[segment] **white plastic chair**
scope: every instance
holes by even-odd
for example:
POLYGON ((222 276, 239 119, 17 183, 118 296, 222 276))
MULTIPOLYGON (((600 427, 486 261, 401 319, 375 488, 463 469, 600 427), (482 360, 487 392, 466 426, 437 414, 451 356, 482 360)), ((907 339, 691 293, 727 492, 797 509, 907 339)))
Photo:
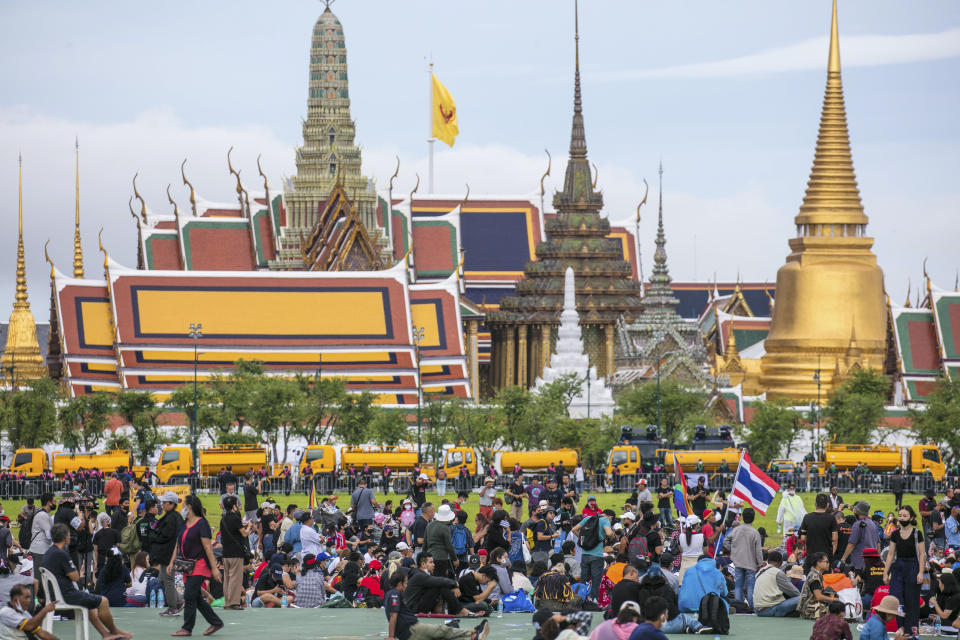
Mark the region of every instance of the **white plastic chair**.
POLYGON ((74 611, 75 631, 75 640, 89 640, 88 626, 89 620, 88 610, 82 606, 65 603, 57 581, 54 575, 47 568, 39 567, 41 583, 48 602, 57 601, 55 611, 45 616, 41 625, 42 629, 52 634, 54 612, 70 610, 74 611))

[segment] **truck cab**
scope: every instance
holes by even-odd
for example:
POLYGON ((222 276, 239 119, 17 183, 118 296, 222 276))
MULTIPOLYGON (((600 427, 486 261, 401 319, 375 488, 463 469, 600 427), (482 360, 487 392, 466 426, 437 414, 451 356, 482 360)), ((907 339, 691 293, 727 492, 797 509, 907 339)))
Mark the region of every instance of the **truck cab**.
POLYGON ((442 467, 446 473, 448 478, 454 478, 458 476, 461 467, 466 467, 469 474, 474 475, 479 474, 479 456, 472 448, 466 447, 462 442, 459 445, 448 449, 444 452, 443 463, 442 467))
POLYGON ((924 473, 928 467, 934 479, 938 481, 942 480, 945 474, 945 466, 942 460, 939 448, 933 445, 914 445, 909 448, 909 469, 911 473, 924 473))
POLYGON ((192 452, 188 446, 176 445, 172 446, 167 446, 162 449, 156 468, 156 474, 159 480, 162 484, 184 480, 188 478, 193 465, 192 452))
POLYGON ((313 445, 308 445, 301 458, 298 468, 301 475, 304 473, 309 464, 314 474, 321 473, 328 473, 334 470, 337 464, 336 455, 336 451, 333 446, 327 445, 313 445))
POLYGON ((35 448, 22 448, 15 451, 14 458, 10 468, 11 473, 24 473, 26 477, 31 478, 39 477, 43 473, 44 469, 49 468, 47 456, 43 449, 35 448))
POLYGON ((606 473, 613 473, 614 468, 618 469, 621 474, 635 474, 644 471, 643 466, 645 462, 654 463, 657 449, 663 445, 660 436, 659 428, 655 425, 647 425, 643 428, 624 425, 621 429, 621 437, 617 444, 612 448, 608 458, 606 473))

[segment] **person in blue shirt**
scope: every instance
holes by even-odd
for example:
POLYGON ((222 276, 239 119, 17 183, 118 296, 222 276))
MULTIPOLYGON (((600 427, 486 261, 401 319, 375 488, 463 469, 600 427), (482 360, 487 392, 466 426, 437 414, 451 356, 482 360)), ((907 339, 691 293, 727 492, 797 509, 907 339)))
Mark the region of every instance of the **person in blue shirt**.
MULTIPOLYGON (((873 613, 867 620, 860 630, 859 640, 888 640, 889 637, 885 626, 887 622, 897 617, 900 604, 898 599, 894 596, 885 596, 873 609, 873 613)), ((891 640, 906 640, 907 636, 905 636, 901 628, 891 640)))
POLYGON ((666 622, 668 617, 668 604, 666 600, 658 596, 654 596, 647 599, 642 607, 644 615, 645 621, 634 628, 628 640, 669 640, 661 629, 666 622))
POLYGON ((605 566, 603 554, 604 539, 614 536, 608 516, 604 513, 598 516, 589 516, 583 519, 570 530, 574 536, 579 536, 583 527, 593 519, 598 519, 599 543, 591 548, 583 548, 581 556, 581 580, 590 579, 591 585, 590 600, 596 603, 599 593, 600 583, 602 579, 605 566))
POLYGON ((302 550, 302 544, 300 534, 302 524, 299 519, 303 515, 303 511, 298 509, 293 513, 295 521, 294 524, 289 527, 282 541, 289 543, 293 546, 293 553, 300 553, 302 550))
POLYGON ((960 505, 955 505, 951 507, 949 516, 945 518, 944 525, 947 547, 953 549, 960 548, 960 505))
MULTIPOLYGON (((680 612, 698 612, 701 598, 708 593, 714 592, 722 598, 728 594, 726 582, 721 572, 717 569, 715 560, 704 554, 698 559, 697 563, 684 574, 678 597, 678 604, 680 612)), ((730 609, 724 600, 724 605, 730 609)))

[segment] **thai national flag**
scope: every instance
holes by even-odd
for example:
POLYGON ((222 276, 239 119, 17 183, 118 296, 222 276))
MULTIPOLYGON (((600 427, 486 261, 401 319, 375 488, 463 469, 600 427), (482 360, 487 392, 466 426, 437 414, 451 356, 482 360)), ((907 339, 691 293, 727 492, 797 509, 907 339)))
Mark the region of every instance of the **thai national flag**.
POLYGON ((750 460, 748 452, 744 451, 741 457, 733 485, 732 494, 740 498, 749 504, 761 514, 765 514, 779 489, 779 484, 774 481, 750 460))

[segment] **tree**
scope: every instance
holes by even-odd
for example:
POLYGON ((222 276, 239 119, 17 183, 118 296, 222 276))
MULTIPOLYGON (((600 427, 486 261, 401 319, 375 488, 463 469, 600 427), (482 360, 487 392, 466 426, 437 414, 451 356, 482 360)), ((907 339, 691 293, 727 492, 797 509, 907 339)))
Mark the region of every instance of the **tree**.
POLYGON ((274 461, 286 462, 289 446, 289 439, 296 426, 301 423, 303 412, 303 393, 296 380, 274 377, 260 376, 245 382, 252 388, 249 399, 244 401, 249 405, 246 417, 262 442, 271 447, 274 461), (282 456, 279 455, 278 446, 282 442, 282 456))
POLYGON ((936 444, 940 446, 945 458, 956 460, 960 457, 960 381, 952 379, 939 378, 929 396, 923 408, 910 408, 909 413, 912 423, 912 429, 919 442, 936 444))
POLYGON ((575 448, 580 450, 585 466, 592 467, 606 460, 610 450, 619 439, 621 419, 611 415, 610 417, 583 419, 578 420, 562 417, 554 421, 545 428, 547 443, 548 448, 575 448))
MULTIPOLYGON (((712 424, 715 420, 706 408, 707 394, 704 390, 686 388, 674 380, 662 380, 660 384, 660 426, 664 442, 671 445, 689 440, 694 426, 698 424, 712 424)), ((617 399, 616 414, 636 424, 657 424, 657 381, 647 381, 638 386, 621 393, 617 399)))
POLYGON ((60 414, 61 434, 64 442, 70 450, 81 449, 88 452, 98 445, 102 439, 114 408, 113 399, 107 394, 103 392, 94 393, 71 398, 66 402, 60 414))
POLYGON ((329 442, 332 433, 340 418, 339 410, 347 394, 344 378, 321 378, 318 385, 316 377, 298 375, 296 380, 304 394, 304 414, 302 423, 297 427, 297 435, 305 438, 308 444, 321 444, 329 442))
POLYGON ((406 421, 404 412, 392 410, 380 410, 374 419, 370 429, 370 440, 379 445, 384 446, 393 446, 409 438, 409 429, 406 421))
POLYGON ((754 414, 746 428, 746 436, 751 456, 754 461, 764 463, 777 458, 785 448, 788 456, 790 443, 795 439, 800 430, 802 422, 801 416, 791 408, 791 403, 783 398, 769 401, 757 402, 753 403, 754 414))
POLYGON ((346 394, 341 400, 338 410, 339 419, 333 429, 333 433, 338 440, 348 445, 358 445, 371 440, 370 426, 373 422, 378 410, 373 404, 375 396, 367 391, 360 394, 346 394))
POLYGON ((134 457, 143 465, 149 464, 149 460, 166 440, 160 432, 159 418, 163 411, 163 407, 159 407, 149 392, 141 392, 133 390, 126 390, 117 394, 115 401, 117 411, 124 419, 131 428, 131 435, 128 439, 129 444, 134 453, 134 457))
POLYGON ((31 381, 17 392, 7 392, 4 396, 4 416, 3 425, 6 429, 6 436, 12 448, 38 448, 57 439, 58 429, 56 403, 59 397, 59 391, 56 383, 48 377, 31 381))
POLYGON ((456 444, 463 443, 479 450, 483 458, 489 458, 490 452, 500 437, 498 421, 495 411, 487 407, 478 406, 458 398, 446 398, 436 397, 430 399, 426 413, 430 420, 431 428, 437 420, 436 428, 437 438, 441 444, 456 444))
POLYGON ((826 419, 825 428, 831 441, 840 444, 869 444, 873 442, 876 431, 885 414, 884 407, 889 386, 889 380, 876 370, 857 371, 837 389, 832 394, 823 414, 826 419))

